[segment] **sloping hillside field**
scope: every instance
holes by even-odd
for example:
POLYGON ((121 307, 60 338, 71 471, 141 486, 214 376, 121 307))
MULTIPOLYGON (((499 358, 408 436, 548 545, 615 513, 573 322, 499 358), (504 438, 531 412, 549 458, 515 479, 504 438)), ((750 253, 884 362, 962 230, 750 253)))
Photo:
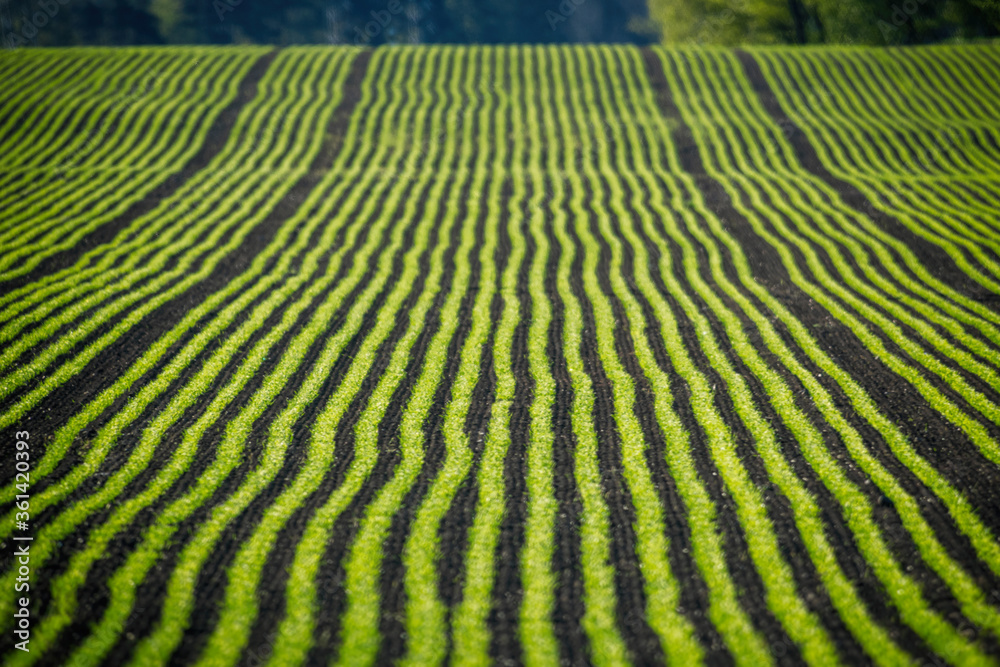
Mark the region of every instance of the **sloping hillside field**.
POLYGON ((911 49, 413 48, 193 48, 22 50, 0 54, 0 538, 0 654, 5 664, 406 665, 459 664, 998 664, 1000 655, 1000 43, 911 49), (22 608, 30 609, 28 653, 15 646, 22 608), (15 550, 31 545, 27 578, 15 550))

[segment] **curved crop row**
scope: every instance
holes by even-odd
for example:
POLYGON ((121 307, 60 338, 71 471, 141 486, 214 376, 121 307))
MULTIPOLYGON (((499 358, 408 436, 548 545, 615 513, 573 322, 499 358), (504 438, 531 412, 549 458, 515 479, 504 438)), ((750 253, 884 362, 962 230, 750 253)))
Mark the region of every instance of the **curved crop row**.
MULTIPOLYGON (((297 156, 308 164, 317 151, 325 125, 322 121, 332 112, 323 95, 306 104, 306 96, 301 96, 262 105, 261 113, 246 109, 257 126, 269 119, 276 123, 287 113, 302 113, 301 123, 310 130, 294 133, 294 122, 280 124, 286 128, 272 147, 268 142, 259 149, 258 158, 273 166, 261 180, 250 176, 252 163, 245 164, 227 180, 236 189, 221 194, 221 202, 209 197, 181 219, 191 227, 174 224, 170 233, 155 235, 158 228, 171 222, 171 216, 149 214, 155 220, 129 244, 109 244, 112 249, 96 268, 126 258, 115 270, 85 272, 94 274, 93 286, 101 288, 48 318, 6 347, 1 366, 8 369, 0 394, 7 396, 46 370, 45 382, 38 383, 0 416, 0 423, 11 424, 53 390, 82 369, 93 358, 158 307, 206 279, 220 261, 234 251, 254 231, 277 203, 278 195, 290 189, 307 168, 301 166, 281 168, 277 155, 285 162, 297 156), (58 337, 41 351, 33 346, 51 337, 82 315, 86 320, 75 323, 71 334, 58 337), (128 314, 94 341, 88 337, 124 310, 128 314), (52 372, 47 368, 83 342, 87 345, 52 372), (10 370, 12 362, 29 350, 35 353, 29 362, 10 370), (154 258, 147 255, 158 246, 165 246, 154 258), (135 289, 127 289, 145 277, 151 277, 135 289), (158 242, 147 243, 151 233, 158 242), (142 269, 128 271, 141 262, 142 269), (297 150, 288 151, 291 141, 297 150), (104 299, 120 295, 105 304, 104 299), (182 238, 173 238, 183 230, 182 238)), ((315 71, 314 77, 328 73, 336 60, 307 51, 289 51, 269 72, 284 72, 286 62, 294 73, 300 66, 315 71)), ((246 144, 237 137, 232 144, 246 144)))
MULTIPOLYGON (((380 566, 384 558, 382 547, 393 517, 414 484, 425 463, 425 423, 444 371, 448 350, 459 324, 459 309, 471 286, 472 252, 476 241, 475 220, 471 215, 459 215, 456 197, 466 186, 466 180, 481 174, 490 153, 474 153, 472 129, 476 122, 467 121, 462 124, 460 137, 450 133, 444 140, 447 150, 457 152, 459 165, 467 165, 475 154, 472 169, 458 168, 442 224, 444 230, 457 223, 460 230, 460 241, 456 251, 449 289, 437 315, 439 323, 429 343, 398 427, 401 459, 367 507, 345 561, 345 590, 347 605, 342 621, 342 643, 335 660, 337 665, 367 665, 375 661, 379 647, 378 618, 381 596, 378 586, 380 566)), ((445 49, 444 53, 454 61, 456 69, 449 84, 449 98, 454 100, 475 99, 476 67, 470 66, 467 54, 457 49, 445 49)), ((483 114, 482 101, 471 105, 471 113, 483 114)), ((408 544, 404 552, 404 562, 414 547, 408 544)), ((484 290, 481 282, 476 288, 477 295, 484 290)))
POLYGON ((27 142, 47 147, 39 154, 14 145, 9 150, 19 161, 6 170, 31 186, 26 192, 16 181, 3 184, 12 200, 1 204, 10 213, 4 219, 3 254, 0 277, 5 281, 28 272, 44 258, 73 246, 79 239, 125 212, 129 206, 179 171, 205 141, 209 127, 234 96, 240 79, 263 52, 258 48, 231 55, 221 53, 212 57, 165 58, 156 83, 151 83, 143 59, 130 59, 130 76, 100 98, 94 110, 74 97, 73 103, 55 107, 78 115, 67 118, 41 118, 31 121, 51 133, 57 129, 76 140, 62 144, 46 134, 27 142), (221 81, 229 82, 228 86, 216 85, 221 81))
MULTIPOLYGON (((521 584, 523 595, 519 616, 519 628, 526 663, 534 665, 553 665, 559 662, 559 647, 555 636, 552 617, 557 580, 551 564, 554 549, 554 528, 558 507, 554 494, 552 410, 555 399, 555 381, 549 368, 548 335, 552 320, 552 308, 545 290, 545 278, 551 252, 544 226, 545 179, 542 175, 541 142, 538 125, 526 100, 525 90, 533 90, 530 79, 533 74, 530 50, 514 50, 511 55, 511 97, 518 103, 512 107, 512 124, 532 129, 527 151, 519 142, 514 164, 521 168, 513 173, 518 194, 522 194, 525 182, 531 182, 531 197, 525 212, 535 251, 529 272, 528 285, 532 306, 528 340, 529 369, 534 386, 531 404, 527 459, 527 506, 524 543, 520 555, 521 584)), ((525 133, 514 133, 522 141, 525 133)))
POLYGON ((921 148, 936 157, 973 154, 984 151, 978 146, 996 144, 995 123, 971 120, 959 109, 925 108, 908 112, 917 120, 897 119, 898 111, 879 108, 880 100, 906 99, 929 100, 932 92, 947 86, 958 86, 960 94, 952 98, 996 99, 995 95, 969 94, 969 83, 996 72, 996 64, 976 67, 951 67, 946 76, 925 68, 918 73, 934 82, 930 90, 884 95, 877 92, 899 80, 917 77, 914 69, 899 71, 906 61, 888 62, 889 71, 877 77, 868 68, 855 70, 849 83, 833 66, 846 59, 837 52, 818 54, 786 54, 765 50, 753 52, 788 116, 805 132, 824 164, 834 175, 862 191, 875 208, 894 216, 913 233, 943 248, 967 275, 992 293, 1000 293, 1000 259, 997 254, 993 216, 970 207, 969 198, 956 195, 955 183, 961 183, 996 206, 997 164, 977 164, 973 174, 952 175, 939 161, 922 160, 920 151, 898 138, 896 127, 916 123, 910 132, 911 142, 935 140, 938 144, 921 148), (791 80, 796 79, 818 91, 830 90, 828 94, 805 96, 791 80), (978 138, 965 128, 975 121, 981 129, 978 138), (942 126, 950 131, 943 141, 936 139, 942 126), (881 140, 893 150, 874 150, 881 140), (925 164, 920 172, 912 172, 912 164, 925 164))
MULTIPOLYGON (((708 172, 727 188, 737 209, 746 216, 758 234, 772 245, 782 254, 785 266, 793 280, 805 291, 840 319, 846 322, 874 352, 882 352, 880 341, 856 324, 856 320, 801 277, 795 264, 788 255, 782 244, 795 239, 795 232, 785 231, 780 238, 768 232, 760 221, 758 211, 769 216, 770 223, 780 230, 785 230, 779 213, 771 213, 759 195, 753 198, 754 209, 744 205, 741 200, 741 192, 753 192, 746 183, 747 179, 732 178, 732 184, 723 166, 718 168, 713 165, 713 156, 704 151, 704 156, 708 172)), ((983 602, 982 594, 956 564, 945 558, 943 550, 926 528, 918 537, 918 544, 923 543, 925 553, 934 554, 928 560, 951 585, 954 592, 964 603, 967 612, 986 627, 995 628, 996 612, 983 602)), ((943 642, 939 650, 961 652, 966 642, 940 620, 935 620, 935 614, 925 608, 924 617, 915 616, 912 622, 917 624, 916 629, 931 642, 943 642), (953 633, 952 638, 948 639, 949 632, 953 633)), ((697 140, 704 146, 710 146, 714 143, 702 137, 703 129, 709 127, 698 113, 704 113, 696 107, 692 110, 679 95, 679 106, 687 121, 691 126, 697 140)), ((891 576, 900 581, 899 574, 892 574, 891 560, 887 560, 885 555, 873 559, 866 554, 879 576, 891 576), (891 568, 880 572, 879 567, 891 568)), ((668 78, 681 90, 693 85, 687 77, 687 67, 682 63, 676 64, 680 76, 675 80, 668 63, 668 78)), ((898 606, 902 614, 915 614, 921 605, 914 600, 912 593, 901 599, 898 606)), ((868 539, 875 538, 874 527, 868 527, 861 533, 854 533, 864 553, 866 548, 861 537, 867 535, 868 539)), ((902 595, 905 588, 887 583, 886 589, 891 597, 902 595)), ((810 261, 809 268, 816 276, 823 276, 822 270, 817 263, 810 261)), ((737 117, 733 116, 731 122, 736 124, 754 116, 750 114, 744 114, 737 117)), ((834 286, 831 280, 822 278, 821 283, 833 291, 834 286)), ((809 247, 799 245, 800 251, 808 257, 809 247)), ((841 496, 847 507, 857 504, 847 501, 846 496, 841 496)), ((744 136, 753 136, 752 129, 744 129, 744 136)), ((855 517, 855 513, 847 512, 848 521, 855 517)), ((831 487, 831 491, 838 495, 837 487, 831 487)), ((770 196, 769 201, 775 202, 778 197, 770 196)), ((729 100, 738 99, 737 95, 730 95, 729 100)), ((716 106, 716 119, 721 115, 716 106)), ((707 100, 710 96, 706 95, 698 99, 707 100)), ((841 270, 839 275, 844 276, 847 271, 841 270)), ((735 145, 730 137, 728 145, 735 145)), ((886 322, 875 317, 875 322, 886 322)), ((726 155, 717 151, 716 156, 726 155)), ((715 146, 722 145, 716 139, 715 146)), ((846 493, 847 487, 840 486, 846 493)))
MULTIPOLYGON (((1000 629, 1000 548, 989 485, 1000 476, 1000 315, 989 296, 1000 287, 998 111, 1000 51, 961 45, 928 49, 760 49, 753 52, 616 46, 406 47, 183 48, 12 52, 0 55, 0 227, 0 374, 0 428, 32 431, 31 652, 4 649, 5 664, 195 663, 204 666, 330 664, 660 664, 908 664, 930 658, 971 665, 995 663, 1000 629)), ((0 490, 0 538, 19 538, 22 488, 6 480, 0 490)), ((18 601, 2 596, 0 630, 11 632, 18 601)), ((0 587, 16 585, 20 562, 0 563, 0 587)))
MULTIPOLYGON (((510 417, 518 385, 512 370, 513 338, 523 315, 518 293, 518 278, 526 252, 520 218, 510 212, 522 210, 525 195, 524 182, 513 175, 521 171, 524 157, 524 140, 519 134, 510 143, 505 139, 516 124, 513 102, 518 98, 515 92, 481 85, 482 94, 496 96, 493 124, 497 128, 496 161, 501 167, 494 170, 488 196, 489 216, 485 224, 500 227, 503 216, 507 216, 507 236, 512 247, 500 280, 500 295, 503 307, 493 344, 493 368, 496 379, 495 394, 477 478, 478 493, 475 516, 469 530, 468 546, 464 562, 465 579, 461 601, 452 615, 454 663, 465 665, 485 665, 490 663, 488 618, 496 580, 496 554, 502 518, 506 510, 507 498, 504 464, 511 446, 510 417), (505 184, 511 184, 512 195, 506 211, 502 206, 502 194, 505 184)), ((514 53, 497 49, 493 54, 493 76, 505 67, 513 71, 514 53)))
MULTIPOLYGON (((719 147, 739 144, 731 127, 707 126, 714 136, 713 145, 721 166, 711 172, 729 190, 741 213, 746 209, 748 220, 761 221, 754 210, 766 210, 769 222, 778 234, 771 233, 760 221, 753 229, 783 256, 784 264, 797 285, 853 331, 880 360, 914 386, 928 402, 967 436, 988 459, 999 462, 1000 454, 988 429, 976 417, 999 423, 1000 412, 992 396, 984 393, 943 361, 950 355, 961 357, 940 337, 929 340, 937 345, 940 356, 925 348, 926 343, 904 330, 896 320, 926 335, 933 332, 917 317, 908 313, 893 301, 877 295, 844 259, 836 244, 815 235, 816 222, 824 222, 822 217, 807 217, 811 207, 801 199, 810 192, 785 187, 784 182, 771 179, 765 172, 752 171, 746 155, 759 154, 758 144, 751 142, 746 153, 736 152, 736 163, 727 165, 719 147), (965 401, 967 408, 950 398, 923 372, 913 366, 912 361, 938 376, 942 383, 965 401), (839 278, 833 276, 820 259, 816 249, 802 235, 815 242, 833 263, 839 278), (792 247, 804 257, 809 277, 792 257, 792 247), (874 331, 878 331, 905 354, 893 353, 874 331), (754 208, 743 206, 741 193, 746 193, 754 208), (882 314, 882 308, 892 310, 893 320, 882 314)), ((970 357, 956 359, 972 374, 985 374, 983 380, 996 382, 995 373, 970 357)), ((858 265, 865 266, 863 256, 855 254, 858 265)), ((680 67, 681 77, 687 77, 687 70, 680 67)), ((798 179, 797 185, 805 185, 809 181, 798 179)), ((736 95, 738 103, 747 98, 736 95)), ((738 118, 755 118, 749 114, 738 118)), ((697 78, 697 68, 691 69, 697 78)))
MULTIPOLYGON (((184 414, 212 384, 213 380, 274 310, 305 281, 310 274, 304 270, 288 281, 289 264, 304 250, 311 234, 322 218, 314 218, 312 223, 299 231, 296 242, 284 247, 296 226, 294 220, 281 231, 272 246, 260 255, 248 273, 208 299, 177 327, 162 338, 159 345, 142 358, 112 387, 79 412, 58 432, 54 443, 36 469, 36 479, 55 467, 79 433, 89 427, 111 402, 151 368, 172 342, 248 283, 250 287, 202 329, 155 379, 144 386, 121 413, 101 428, 83 463, 47 488, 33 500, 36 511, 56 503, 93 476, 126 427, 160 394, 165 391, 184 369, 212 339, 228 329, 236 318, 268 290, 272 290, 267 301, 255 307, 250 319, 204 363, 200 372, 146 431, 146 440, 131 455, 128 462, 86 499, 70 506, 46 527, 44 535, 57 541, 87 516, 120 494, 132 478, 146 467, 167 428, 184 414), (268 274, 260 275, 269 257, 273 257, 284 250, 268 274)), ((95 537, 89 550, 78 555, 77 569, 59 581, 82 583, 80 575, 101 552, 100 545, 109 540, 144 504, 132 503, 120 511, 95 537)), ((297 315, 323 288, 323 281, 317 281, 305 293, 298 306, 286 310, 282 326, 274 328, 259 346, 262 352, 250 356, 258 365, 266 352, 296 320, 297 315)), ((167 481, 162 478, 153 486, 160 493, 170 486, 170 473, 165 473, 167 481)), ((338 58, 342 80, 351 58, 338 58)), ((44 545, 36 555, 37 562, 42 563, 50 553, 44 545)), ((256 367, 250 362, 241 382, 254 376, 256 367)), ((306 259, 302 268, 316 265, 318 251, 306 259)), ((327 230, 326 237, 331 241, 338 228, 335 224, 327 230)), ((184 450, 190 452, 196 438, 179 450, 182 462, 184 450)), ((173 480, 187 466, 173 467, 173 480)), ((72 607, 71 598, 65 594, 58 599, 72 607)), ((145 504, 155 497, 146 493, 145 504)))

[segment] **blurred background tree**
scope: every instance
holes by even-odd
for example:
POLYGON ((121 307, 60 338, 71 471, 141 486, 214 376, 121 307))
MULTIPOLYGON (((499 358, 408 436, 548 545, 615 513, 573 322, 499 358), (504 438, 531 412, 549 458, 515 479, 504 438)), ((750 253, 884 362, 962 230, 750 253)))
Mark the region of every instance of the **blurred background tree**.
POLYGON ((649 21, 645 0, 505 0, 497 3, 478 0, 0 0, 0 23, 5 37, 11 34, 19 35, 43 2, 59 7, 57 13, 19 46, 32 45, 199 43, 205 44, 248 43, 297 44, 340 43, 375 45, 390 43, 542 43, 565 42, 650 42, 658 37, 658 28, 649 21))
POLYGON ((823 43, 886 45, 910 44, 995 37, 1000 33, 1000 3, 996 0, 650 0, 650 13, 660 29, 660 38, 666 42, 699 43, 730 45, 753 43, 783 43, 798 44, 823 43))
POLYGON ((729 45, 749 43, 824 43, 901 44, 993 37, 1000 33, 1000 0, 647 0, 614 0, 9 0, 0 0, 0 34, 4 46, 105 45, 184 43, 218 44, 241 43, 297 44, 476 43, 628 42, 645 43, 656 41, 729 45))

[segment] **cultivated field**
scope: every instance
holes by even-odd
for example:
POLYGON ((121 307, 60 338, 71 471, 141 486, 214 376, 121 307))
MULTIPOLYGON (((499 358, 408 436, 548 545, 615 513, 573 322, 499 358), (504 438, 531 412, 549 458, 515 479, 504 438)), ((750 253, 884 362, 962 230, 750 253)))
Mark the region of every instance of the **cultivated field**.
POLYGON ((0 540, 0 624, 4 664, 488 664, 957 664, 998 664, 1000 652, 1000 44, 879 50, 849 48, 728 50, 601 47, 190 48, 21 50, 0 54, 0 540), (30 536, 30 593, 15 592, 17 536, 30 536), (30 652, 15 650, 16 609, 30 595, 30 652), (29 433, 30 485, 16 480, 15 440, 29 433), (29 496, 29 522, 18 524, 18 494, 29 496))

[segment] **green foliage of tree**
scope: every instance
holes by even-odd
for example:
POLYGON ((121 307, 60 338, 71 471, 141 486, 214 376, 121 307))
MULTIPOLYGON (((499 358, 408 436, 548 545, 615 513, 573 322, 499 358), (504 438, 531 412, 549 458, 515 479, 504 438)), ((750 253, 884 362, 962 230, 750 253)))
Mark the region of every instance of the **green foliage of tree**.
POLYGON ((783 43, 831 43, 885 45, 908 44, 993 37, 1000 34, 1000 2, 995 0, 650 0, 650 14, 660 27, 660 39, 667 43, 697 43, 723 45, 783 43))

